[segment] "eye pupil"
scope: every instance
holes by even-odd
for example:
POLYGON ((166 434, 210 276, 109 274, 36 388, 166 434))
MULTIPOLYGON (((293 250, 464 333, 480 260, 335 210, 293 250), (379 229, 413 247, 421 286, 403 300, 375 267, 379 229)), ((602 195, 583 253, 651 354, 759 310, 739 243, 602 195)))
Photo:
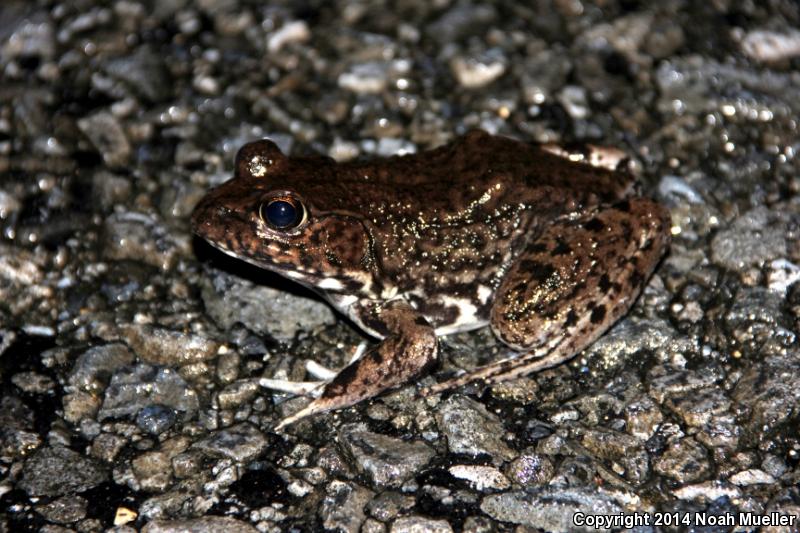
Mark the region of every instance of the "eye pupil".
POLYGON ((272 200, 266 207, 266 214, 267 222, 278 228, 287 228, 295 226, 299 223, 300 217, 300 212, 293 204, 285 200, 272 200))

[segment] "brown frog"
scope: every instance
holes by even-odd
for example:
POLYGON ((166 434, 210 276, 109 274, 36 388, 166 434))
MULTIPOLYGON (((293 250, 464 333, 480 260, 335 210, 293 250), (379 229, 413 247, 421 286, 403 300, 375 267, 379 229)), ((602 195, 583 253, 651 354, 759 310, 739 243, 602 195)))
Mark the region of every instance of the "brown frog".
POLYGON ((437 336, 490 325, 497 337, 515 351, 513 355, 431 387, 425 393, 438 392, 476 380, 492 383, 517 377, 562 363, 592 343, 630 308, 668 246, 670 219, 664 207, 635 193, 633 180, 619 152, 589 148, 573 151, 473 131, 444 146, 423 153, 362 162, 338 163, 324 156, 287 157, 268 139, 247 144, 236 154, 235 177, 206 194, 191 217, 195 232, 225 253, 275 272, 316 290, 366 332, 382 340, 317 388, 318 397, 300 412, 284 420, 279 427, 311 414, 346 407, 422 377, 438 361, 437 336))

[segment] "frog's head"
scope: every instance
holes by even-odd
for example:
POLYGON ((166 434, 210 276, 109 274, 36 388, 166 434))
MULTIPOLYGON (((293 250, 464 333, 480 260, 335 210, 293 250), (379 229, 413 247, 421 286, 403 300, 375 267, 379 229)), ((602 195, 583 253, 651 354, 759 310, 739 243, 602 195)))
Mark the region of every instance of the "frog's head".
POLYGON ((324 291, 340 291, 354 294, 369 289, 372 257, 369 234, 361 219, 336 200, 343 193, 332 176, 335 162, 325 157, 287 158, 272 141, 262 140, 243 145, 236 156, 235 177, 210 191, 196 206, 192 215, 192 224, 194 232, 225 253, 324 291))

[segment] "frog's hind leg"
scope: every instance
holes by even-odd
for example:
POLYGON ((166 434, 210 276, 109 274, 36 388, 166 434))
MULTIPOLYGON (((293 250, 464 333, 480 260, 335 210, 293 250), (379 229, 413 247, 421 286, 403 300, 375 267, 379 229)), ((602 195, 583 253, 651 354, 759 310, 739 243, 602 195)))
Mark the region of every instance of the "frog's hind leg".
POLYGON ((368 324, 371 329, 385 336, 380 343, 371 347, 359 358, 342 369, 323 388, 315 390, 321 394, 307 406, 281 421, 276 431, 302 418, 318 413, 346 407, 376 396, 389 389, 406 384, 421 374, 437 360, 438 346, 434 328, 404 300, 394 300, 386 303, 368 303, 355 309, 362 323, 368 324))
POLYGON ((636 197, 623 200, 610 206, 577 218, 561 220, 553 224, 517 258, 499 287, 492 309, 491 324, 496 335, 520 354, 477 369, 429 388, 425 393, 436 393, 477 380, 493 383, 528 374, 554 366, 570 358, 593 342, 630 309, 667 247, 669 239, 669 215, 662 207, 650 200, 636 197))

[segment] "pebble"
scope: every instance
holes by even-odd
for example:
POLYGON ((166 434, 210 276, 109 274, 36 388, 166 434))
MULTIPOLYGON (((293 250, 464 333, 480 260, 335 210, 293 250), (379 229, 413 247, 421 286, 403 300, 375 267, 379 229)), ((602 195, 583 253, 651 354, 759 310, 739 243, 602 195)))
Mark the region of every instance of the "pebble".
POLYGON ((488 489, 493 490, 505 490, 511 486, 509 480, 497 469, 493 467, 474 465, 453 465, 448 468, 448 472, 457 479, 461 479, 469 482, 472 487, 477 491, 484 492, 488 489))
POLYGON ((503 55, 497 50, 491 50, 483 54, 476 56, 457 56, 451 60, 450 65, 452 71, 456 79, 461 86, 468 89, 476 89, 488 85, 502 76, 506 70, 506 61, 503 55))
POLYGON ((192 448, 214 455, 229 458, 243 465, 259 455, 267 448, 268 440, 261 431, 249 423, 243 423, 217 431, 210 436, 195 443, 192 448))
POLYGON ((764 30, 756 30, 748 32, 741 41, 740 45, 743 52, 748 56, 757 61, 762 62, 769 63, 792 58, 800 56, 800 31, 792 29, 783 32, 764 30))
POLYGON ((175 367, 201 362, 209 361, 217 357, 221 346, 219 342, 202 335, 153 326, 146 324, 128 324, 120 327, 120 333, 125 342, 136 354, 140 360, 156 365, 175 367))
POLYGON ((120 261, 126 260, 142 262, 163 270, 168 270, 174 267, 180 257, 187 257, 190 253, 190 239, 188 234, 178 234, 167 228, 159 218, 153 215, 129 211, 111 214, 106 220, 104 226, 105 245, 103 252, 106 259, 120 261))
POLYGON ((406 441, 367 431, 360 425, 345 425, 339 430, 338 437, 339 443, 344 451, 351 457, 359 472, 363 474, 373 486, 397 488, 428 463, 434 455, 434 450, 422 442, 412 441, 406 441))
POLYGON ((87 137, 108 166, 114 168, 122 168, 128 165, 132 154, 131 144, 125 132, 116 117, 110 113, 101 111, 78 120, 77 124, 80 129, 87 137))
POLYGON ((327 486, 326 495, 319 510, 325 530, 334 530, 349 533, 358 533, 366 517, 364 510, 374 493, 370 490, 353 483, 338 481, 333 481, 327 486))
POLYGON ((407 516, 394 521, 389 532, 394 533, 452 533, 453 529, 447 521, 443 520, 436 520, 420 516, 407 516))
POLYGON ((17 485, 31 496, 58 496, 83 492, 103 483, 109 477, 106 469, 95 460, 61 446, 47 447, 39 450, 26 461, 22 470, 22 478, 17 485))
POLYGON ((711 473, 711 465, 707 450, 694 439, 690 437, 685 437, 676 442, 671 443, 655 462, 653 466, 654 470, 660 474, 671 478, 682 484, 697 482, 702 480, 711 473))
POLYGON ((166 406, 174 410, 190 414, 195 412, 198 408, 198 398, 195 392, 177 372, 169 368, 159 368, 149 365, 140 364, 119 369, 113 376, 104 396, 103 403, 98 414, 98 420, 135 415, 144 408, 155 405, 166 406))
POLYGON ((148 523, 142 528, 141 533, 216 533, 220 532, 231 533, 259 533, 259 530, 247 523, 230 517, 214 516, 207 516, 205 517, 170 521, 162 520, 155 520, 148 523))
POLYGON ((483 405, 465 396, 456 395, 447 399, 437 410, 436 418, 440 430, 446 438, 448 447, 451 453, 464 454, 475 456, 482 454, 486 454, 496 461, 512 460, 517 454, 504 442, 505 429, 497 416, 489 413, 483 405))
POLYGON ((612 515, 623 511, 618 503, 602 491, 592 489, 570 488, 544 488, 527 491, 513 491, 484 497, 480 505, 482 511, 497 520, 531 527, 547 531, 598 531, 591 527, 579 527, 571 521, 577 512, 586 515, 612 515))
POLYGON ((293 294, 262 285, 257 285, 244 279, 220 272, 214 272, 210 281, 204 281, 202 287, 202 296, 206 310, 222 329, 230 329, 236 322, 240 322, 256 333, 269 335, 279 340, 286 341, 293 340, 299 331, 310 331, 322 326, 336 324, 337 318, 328 305, 318 300, 293 294))

